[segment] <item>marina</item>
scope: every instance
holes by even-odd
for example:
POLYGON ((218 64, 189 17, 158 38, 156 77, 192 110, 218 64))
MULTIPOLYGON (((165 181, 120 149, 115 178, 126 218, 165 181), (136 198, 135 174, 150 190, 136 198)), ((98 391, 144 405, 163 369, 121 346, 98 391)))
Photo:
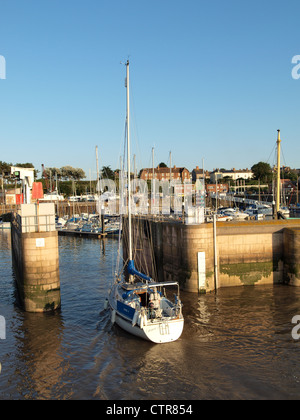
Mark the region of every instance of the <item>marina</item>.
POLYGON ((56 218, 56 230, 60 236, 72 236, 85 237, 96 238, 100 239, 107 236, 119 236, 120 232, 120 217, 116 217, 102 218, 99 216, 83 214, 83 215, 72 216, 71 218, 56 218))

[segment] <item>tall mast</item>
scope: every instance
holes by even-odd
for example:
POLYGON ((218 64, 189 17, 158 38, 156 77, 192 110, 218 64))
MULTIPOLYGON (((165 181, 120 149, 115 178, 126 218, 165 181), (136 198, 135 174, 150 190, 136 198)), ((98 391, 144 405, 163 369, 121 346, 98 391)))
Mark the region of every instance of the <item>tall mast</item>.
POLYGON ((133 260, 132 241, 132 231, 131 208, 131 179, 130 172, 131 174, 130 161, 130 111, 129 82, 129 60, 127 60, 126 67, 126 78, 127 100, 127 125, 126 123, 127 129, 127 159, 128 181, 128 215, 129 237, 129 260, 131 261, 133 260))
MULTIPOLYGON (((120 156, 120 162, 119 181, 119 212, 120 216, 124 214, 124 188, 123 188, 124 186, 123 181, 124 183, 123 174, 123 167, 122 156, 120 156)), ((120 219, 121 220, 122 220, 121 216, 120 219)))
MULTIPOLYGON (((204 203, 204 207, 206 207, 205 188, 206 179, 205 178, 204 160, 204 158, 202 159, 203 173, 203 187, 204 203)), ((230 184, 229 186, 229 191, 230 189, 230 184)))
POLYGON ((154 172, 154 147, 152 147, 152 179, 154 183, 154 177, 155 179, 154 172))
POLYGON ((99 168, 98 151, 98 146, 96 146, 96 151, 95 149, 96 155, 96 162, 97 178, 96 191, 98 192, 98 196, 100 192, 99 175, 99 168))
POLYGON ((136 156, 134 153, 133 157, 134 163, 134 170, 133 172, 134 176, 134 180, 136 177, 136 156))
POLYGON ((278 131, 277 146, 277 181, 276 200, 276 217, 280 208, 280 149, 281 143, 280 134, 280 130, 276 130, 278 131))

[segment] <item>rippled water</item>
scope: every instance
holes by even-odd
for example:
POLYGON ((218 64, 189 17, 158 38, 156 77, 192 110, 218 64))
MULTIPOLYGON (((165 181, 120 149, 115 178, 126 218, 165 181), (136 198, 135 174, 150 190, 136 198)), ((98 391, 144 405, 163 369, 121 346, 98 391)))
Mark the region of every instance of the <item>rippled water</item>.
POLYGON ((116 240, 110 239, 99 241, 63 237, 59 238, 62 305, 61 311, 51 314, 27 314, 17 307, 11 263, 9 232, 0 232, 0 315, 5 316, 7 324, 6 340, 0 340, 0 360, 2 367, 0 378, 0 399, 109 399, 150 400, 253 399, 300 399, 300 342, 294 341, 291 336, 293 316, 300 314, 300 289, 281 286, 237 288, 223 289, 216 294, 202 295, 183 293, 185 325, 182 337, 177 342, 161 345, 155 345, 136 338, 111 325, 109 313, 103 309, 107 290, 112 279, 118 244, 116 240))

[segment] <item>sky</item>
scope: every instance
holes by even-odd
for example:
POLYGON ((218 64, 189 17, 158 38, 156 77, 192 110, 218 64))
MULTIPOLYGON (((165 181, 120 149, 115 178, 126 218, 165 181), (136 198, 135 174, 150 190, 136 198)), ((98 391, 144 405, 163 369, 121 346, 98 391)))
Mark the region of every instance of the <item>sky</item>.
POLYGON ((47 167, 60 167, 68 165, 83 169, 88 177, 96 178, 96 161, 95 146, 99 151, 99 165, 117 169, 124 149, 126 94, 124 83, 126 72, 125 61, 130 59, 132 154, 136 155, 137 170, 152 166, 152 150, 154 146, 155 165, 164 162, 168 164, 171 150, 173 165, 191 170, 197 166, 210 170, 217 168, 240 169, 250 168, 260 160, 274 165, 277 129, 281 129, 282 149, 282 163, 293 168, 300 168, 300 81, 292 77, 293 57, 300 54, 300 0, 209 0, 0 0, 0 55, 6 59, 6 78, 0 80, 0 160, 14 164, 32 162, 38 171, 43 163, 47 167))

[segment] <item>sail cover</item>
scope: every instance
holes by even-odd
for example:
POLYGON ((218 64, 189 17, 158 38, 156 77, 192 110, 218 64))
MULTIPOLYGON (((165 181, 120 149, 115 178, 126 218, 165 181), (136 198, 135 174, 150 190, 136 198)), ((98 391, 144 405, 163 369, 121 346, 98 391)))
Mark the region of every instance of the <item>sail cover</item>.
POLYGON ((129 275, 135 275, 147 281, 152 281, 151 277, 148 276, 139 272, 135 267, 134 265, 134 261, 132 260, 130 260, 128 264, 127 270, 128 270, 129 275))

